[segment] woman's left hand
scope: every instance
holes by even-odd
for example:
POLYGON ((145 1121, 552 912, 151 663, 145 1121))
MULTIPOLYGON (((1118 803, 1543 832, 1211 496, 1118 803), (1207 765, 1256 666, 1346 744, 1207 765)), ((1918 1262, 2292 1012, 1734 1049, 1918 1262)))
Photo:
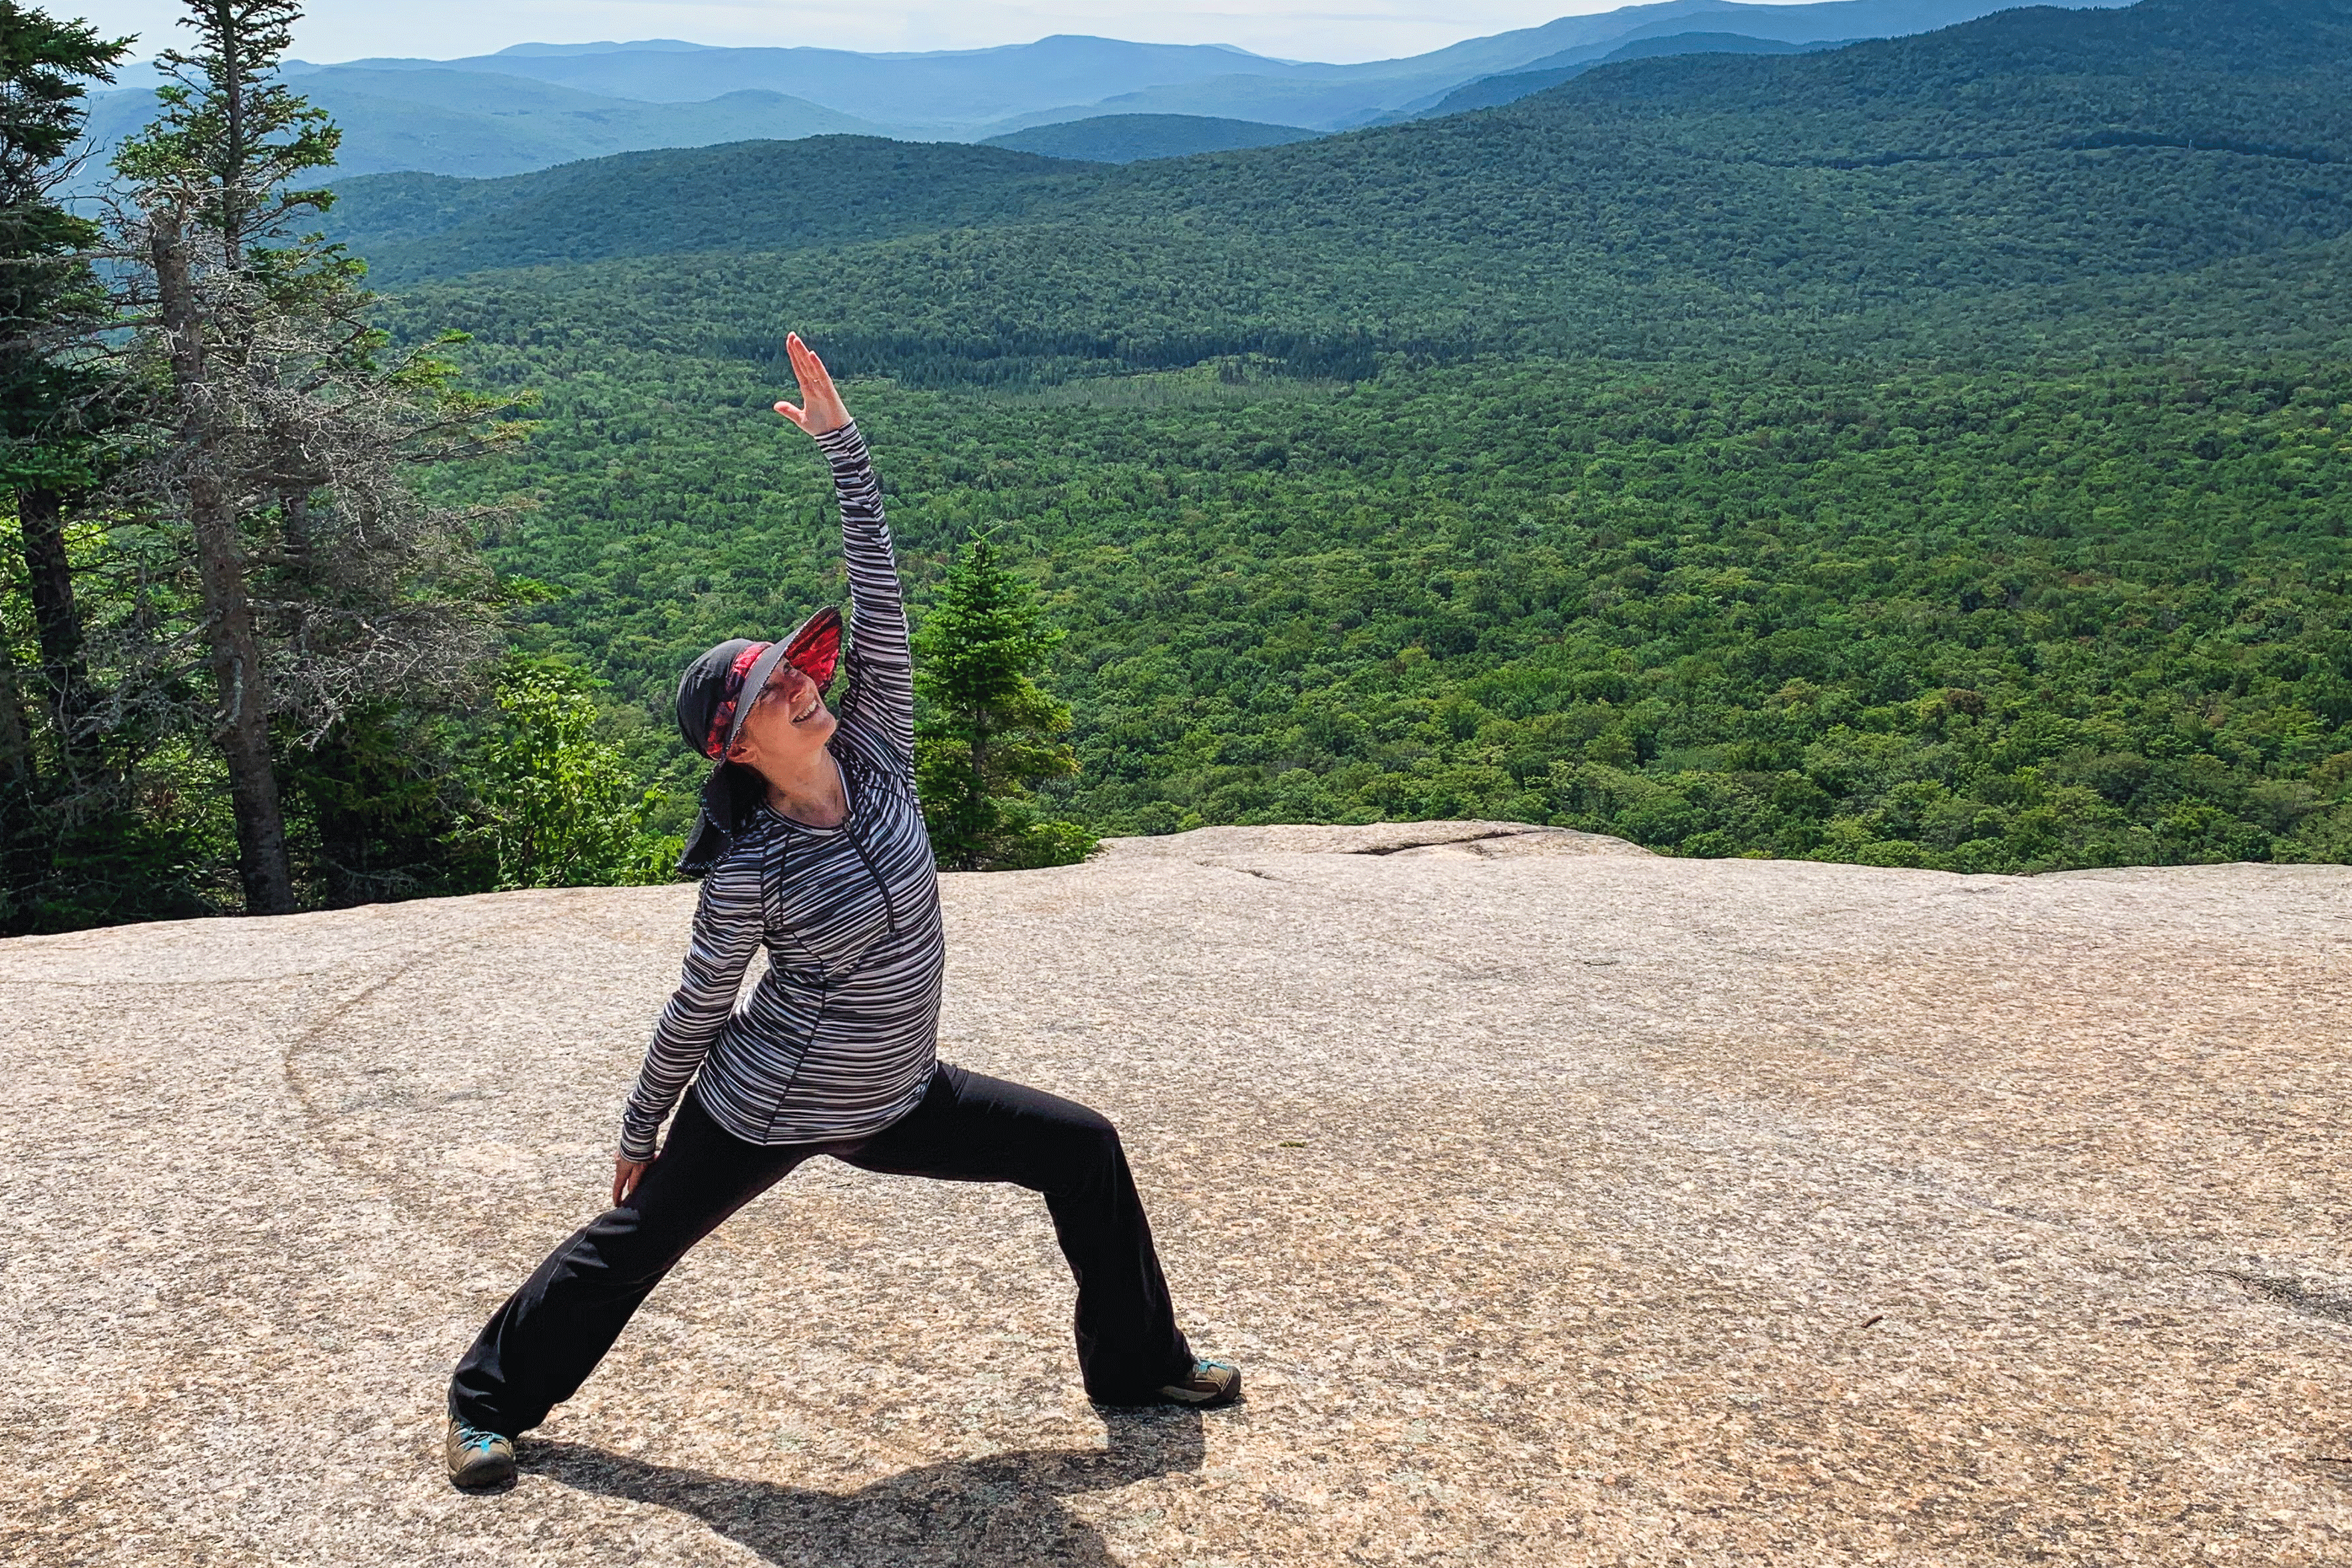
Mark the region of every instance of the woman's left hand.
POLYGON ((618 1207, 625 1203, 640 1184, 652 1161, 632 1160, 624 1155, 616 1155, 612 1197, 614 1206, 618 1207))
POLYGON ((788 333, 786 343, 789 357, 798 381, 803 401, 800 406, 782 401, 774 404, 776 412, 812 436, 825 434, 846 426, 851 419, 822 361, 795 333, 788 333))

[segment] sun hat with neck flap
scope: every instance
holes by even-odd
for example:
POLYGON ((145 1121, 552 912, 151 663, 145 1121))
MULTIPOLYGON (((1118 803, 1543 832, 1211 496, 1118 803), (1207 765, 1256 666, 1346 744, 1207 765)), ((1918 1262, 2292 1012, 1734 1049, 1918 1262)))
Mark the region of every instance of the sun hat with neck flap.
POLYGON ((787 664, 805 674, 822 693, 831 684, 839 662, 843 622, 838 611, 828 606, 810 617, 789 638, 772 643, 738 638, 715 645, 691 662, 680 678, 675 703, 676 716, 686 743, 718 763, 702 789, 701 810, 678 865, 680 873, 698 878, 709 871, 765 797, 766 783, 752 768, 729 758, 750 712, 778 670, 787 664))

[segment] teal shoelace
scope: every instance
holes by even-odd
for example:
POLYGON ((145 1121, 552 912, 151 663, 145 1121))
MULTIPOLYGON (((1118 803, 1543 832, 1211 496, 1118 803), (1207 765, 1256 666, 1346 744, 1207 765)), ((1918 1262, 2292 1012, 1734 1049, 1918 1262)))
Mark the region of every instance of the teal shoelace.
POLYGON ((502 1438, 502 1435, 460 1424, 458 1430, 459 1445, 461 1448, 475 1448, 488 1450, 502 1438))

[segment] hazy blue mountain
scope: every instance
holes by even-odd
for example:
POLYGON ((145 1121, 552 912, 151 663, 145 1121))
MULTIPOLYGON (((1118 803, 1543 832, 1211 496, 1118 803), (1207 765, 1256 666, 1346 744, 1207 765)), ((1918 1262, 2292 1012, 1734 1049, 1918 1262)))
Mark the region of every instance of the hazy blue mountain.
POLYGON ((983 145, 1007 148, 1056 158, 1118 163, 1283 144, 1309 139, 1320 133, 1298 127, 1191 115, 1116 115, 1046 124, 984 141, 983 145))
POLYGON ((1861 40, 1842 38, 1794 42, 1728 33, 1696 31, 1664 35, 1643 35, 1624 42, 1612 41, 1597 57, 1587 51, 1572 51, 1531 64, 1522 74, 1531 74, 1566 68, 1583 71, 1612 62, 1704 53, 1786 55, 1838 47, 1861 40))
POLYGON ((1454 90, 1421 112, 1434 117, 1499 106, 1554 87, 1609 63, 1635 59, 1703 54, 1794 54, 1839 47, 1854 40, 1795 43, 1717 33, 1685 33, 1634 40, 1598 57, 1565 65, 1553 64, 1483 78, 1454 90))
MULTIPOLYGON (((829 134, 876 134, 888 129, 780 93, 746 90, 690 103, 659 103, 597 96, 541 80, 455 70, 378 71, 334 66, 294 74, 303 94, 332 116, 344 133, 338 172, 346 175, 407 169, 475 177, 514 173, 625 151, 829 134)), ((134 89, 94 95, 90 101, 89 138, 101 151, 152 120, 158 106, 152 91, 134 89)))
POLYGON ((574 44, 554 44, 530 42, 515 45, 499 51, 499 55, 519 57, 569 56, 605 53, 655 51, 688 52, 709 50, 715 47, 675 39, 649 39, 626 42, 605 41, 574 44))
POLYGON ((1746 54, 1792 54, 1842 47, 1858 40, 1845 38, 1796 43, 1724 33, 1696 32, 1643 38, 1622 45, 1607 56, 1601 63, 1633 59, 1703 53, 1746 54))
MULTIPOLYGON (((2008 0, 1825 0, 1819 4, 1760 5, 1731 0, 1694 0, 1690 3, 1633 7, 1590 17, 1570 18, 1531 31, 1567 46, 1511 61, 1506 68, 1517 90, 1472 92, 1475 84, 1493 78, 1457 79, 1378 118, 1384 123, 1432 113, 1451 113, 1498 104, 1560 83, 1606 60, 1699 52, 1769 52, 1759 47, 1777 42, 1822 47, 1870 38, 1908 36, 1936 30, 2012 7, 2008 0), (1700 51, 1680 46, 1676 41, 1700 35, 1743 39, 1759 47, 1700 51), (1618 23, 1607 27, 1570 27, 1568 23, 1618 23), (1640 42, 1658 46, 1641 52, 1628 52, 1640 42), (1471 94, 1458 102, 1452 101, 1456 93, 1471 94)), ((2070 0, 2062 9, 2113 9, 2127 0, 2070 0)))
POLYGON ((622 50, 577 54, 504 54, 449 61, 373 60, 352 63, 378 69, 457 69, 521 75, 607 96, 674 102, 699 100, 725 91, 752 89, 783 92, 874 120, 951 131, 992 122, 1021 112, 1102 98, 1143 87, 1253 72, 1285 76, 1329 68, 1303 67, 1220 46, 1169 46, 1063 35, 1024 45, 929 54, 879 55, 814 47, 622 50))
MULTIPOLYGON (((343 172, 413 170, 482 176, 520 172, 622 151, 853 132, 961 141, 1001 138, 1043 124, 1137 116, 1216 119, 1328 131, 1458 108, 1450 96, 1480 78, 1584 67, 1639 41, 1710 33, 1796 44, 1916 33, 2000 9, 2000 0, 1830 0, 1811 5, 1759 5, 1732 0, 1666 0, 1465 41, 1419 57, 1348 65, 1275 60, 1222 46, 1171 46, 1066 36, 989 49, 888 55, 813 48, 724 48, 664 39, 569 45, 523 44, 493 55, 455 60, 378 59, 331 65, 289 61, 285 73, 344 126, 343 172)), ((92 134, 101 147, 152 117, 152 66, 130 67, 118 91, 93 100, 92 134)), ((1509 96, 1551 83, 1516 81, 1509 96)), ((1476 103, 1507 101, 1491 86, 1476 103)))
MULTIPOLYGON (((1807 5, 1742 4, 1739 0, 1666 0, 1596 15, 1564 17, 1536 26, 1470 40, 1421 56, 1342 66, 1307 64, 1274 71, 1265 60, 1195 78, 1105 90, 1101 97, 1013 113, 996 131, 1003 132, 1057 121, 1118 114, 1191 114, 1336 130, 1395 120, 1432 107, 1468 81, 1496 73, 1600 61, 1632 39, 1706 30, 1788 42, 1838 41, 1927 32, 2007 8, 2006 0, 1831 0, 1807 5)), ((2079 0, 2063 8, 2108 8, 2122 0, 2079 0)), ((818 90, 805 91, 814 101, 829 101, 818 90)))
POLYGON ((1597 15, 1570 16, 1403 58, 1345 65, 1276 60, 1223 46, 1171 46, 1069 35, 992 48, 913 54, 870 54, 823 48, 700 48, 677 43, 520 46, 499 54, 450 61, 375 60, 351 64, 383 70, 444 68, 524 76, 609 97, 683 103, 745 89, 781 92, 877 123, 923 127, 943 136, 1005 133, 1029 123, 1130 112, 1187 113, 1327 128, 1353 122, 1498 72, 1568 64, 1562 51, 1594 48, 1596 58, 1633 37, 1708 30, 1792 42, 1893 36, 1931 30, 2003 8, 2003 0, 1830 0, 1810 5, 1743 4, 1738 0, 1664 0, 1597 15))
MULTIPOLYGON (((1471 40, 1417 57, 1328 69, 1374 76, 1450 76, 1458 83, 1483 75, 1571 62, 1554 57, 1603 45, 1592 58, 1632 38, 1697 31, 1717 31, 1790 42, 1901 36, 1933 31, 2011 7, 2006 0, 1822 0, 1811 4, 1751 4, 1738 0, 1667 0, 1595 14, 1560 17, 1547 24, 1471 40)), ((2064 9, 2113 8, 2126 0, 2071 0, 2064 9)))
POLYGON ((1098 100, 1012 116, 991 130, 997 132, 1110 115, 1189 115, 1297 126, 1322 132, 1348 129, 1380 117, 1387 104, 1438 97, 1455 78, 1431 77, 1384 78, 1328 78, 1307 77, 1276 80, 1256 76, 1235 75, 1110 95, 1098 100))

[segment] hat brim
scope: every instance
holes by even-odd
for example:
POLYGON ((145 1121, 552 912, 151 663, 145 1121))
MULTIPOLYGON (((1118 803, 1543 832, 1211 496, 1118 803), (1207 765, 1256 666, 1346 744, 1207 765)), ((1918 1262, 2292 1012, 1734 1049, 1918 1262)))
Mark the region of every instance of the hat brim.
POLYGON ((745 722, 778 668, 788 663, 806 675, 822 690, 829 685, 838 661, 842 620, 839 610, 828 606, 813 614, 789 638, 770 645, 746 673, 725 743, 718 759, 723 766, 731 754, 745 722))
POLYGON ((785 642, 787 661, 808 676, 821 690, 830 685, 839 663, 843 636, 843 619, 838 609, 828 606, 814 613, 785 642))

